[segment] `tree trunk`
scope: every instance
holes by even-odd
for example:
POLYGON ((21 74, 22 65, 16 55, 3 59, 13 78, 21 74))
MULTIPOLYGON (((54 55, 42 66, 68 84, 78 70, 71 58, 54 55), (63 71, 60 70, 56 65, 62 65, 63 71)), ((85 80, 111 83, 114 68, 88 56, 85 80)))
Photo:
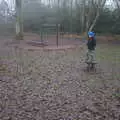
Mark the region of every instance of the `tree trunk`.
POLYGON ((22 0, 16 0, 16 40, 23 40, 23 23, 22 10, 22 0))
POLYGON ((72 21, 73 17, 72 10, 73 4, 73 0, 71 0, 71 9, 70 7, 71 14, 70 27, 70 31, 72 35, 72 28, 73 30, 72 25, 73 27, 72 23, 73 25, 72 21))
POLYGON ((82 3, 82 12, 81 17, 82 15, 81 20, 81 33, 84 33, 85 23, 85 0, 83 0, 82 3))
POLYGON ((94 27, 95 26, 97 21, 99 17, 99 12, 97 12, 97 14, 95 18, 88 31, 92 31, 94 27))
POLYGON ((94 27, 95 26, 98 19, 100 15, 101 9, 103 9, 104 6, 106 2, 106 0, 99 0, 97 4, 97 12, 95 18, 92 23, 91 26, 90 26, 88 31, 92 31, 94 27))
POLYGON ((60 21, 60 18, 61 20, 60 15, 60 0, 57 1, 58 6, 57 17, 58 18, 57 22, 59 25, 60 21))

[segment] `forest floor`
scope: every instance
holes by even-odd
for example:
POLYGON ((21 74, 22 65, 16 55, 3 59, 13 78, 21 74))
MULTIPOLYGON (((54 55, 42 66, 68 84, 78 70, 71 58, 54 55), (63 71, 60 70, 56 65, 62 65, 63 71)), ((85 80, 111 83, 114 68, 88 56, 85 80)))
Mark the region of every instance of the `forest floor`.
POLYGON ((58 51, 42 51, 44 50, 31 51, 13 46, 9 46, 5 44, 6 40, 0 40, 0 120, 120 120, 120 45, 104 44, 98 44, 96 50, 98 63, 96 72, 85 72, 86 65, 84 62, 86 51, 87 50, 85 45, 79 46, 75 49, 64 50, 58 51))

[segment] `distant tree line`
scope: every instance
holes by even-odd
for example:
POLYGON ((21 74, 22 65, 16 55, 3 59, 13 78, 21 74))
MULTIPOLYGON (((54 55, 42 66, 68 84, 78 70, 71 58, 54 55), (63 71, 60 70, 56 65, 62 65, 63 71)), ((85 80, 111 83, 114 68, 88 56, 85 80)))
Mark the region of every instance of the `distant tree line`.
POLYGON ((13 10, 9 9, 9 7, 6 1, 4 0, 2 1, 0 5, 0 25, 4 24, 3 23, 3 22, 10 25, 11 24, 14 29, 16 20, 17 22, 17 32, 18 30, 23 31, 19 29, 23 26, 24 31, 27 32, 31 31, 32 32, 39 32, 42 25, 43 24, 61 24, 60 32, 76 33, 80 33, 79 34, 87 32, 92 30, 97 32, 98 33, 105 33, 120 34, 120 1, 118 0, 113 0, 114 9, 112 6, 107 7, 106 4, 107 0, 46 0, 46 3, 41 0, 15 0, 16 2, 16 9, 13 10))

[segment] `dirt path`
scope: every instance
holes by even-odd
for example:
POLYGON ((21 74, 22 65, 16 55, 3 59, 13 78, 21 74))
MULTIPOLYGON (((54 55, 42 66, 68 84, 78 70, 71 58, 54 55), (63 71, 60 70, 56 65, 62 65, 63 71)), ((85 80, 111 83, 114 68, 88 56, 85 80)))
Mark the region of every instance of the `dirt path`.
MULTIPOLYGON (((1 59, 1 68, 0 77, 1 75, 0 84, 0 120, 62 120, 120 120, 120 80, 119 73, 120 69, 119 58, 119 51, 118 54, 115 50, 116 56, 116 61, 112 61, 105 59, 106 55, 111 56, 107 51, 105 55, 102 52, 101 48, 107 48, 103 45, 99 46, 97 50, 98 54, 99 61, 99 65, 97 67, 97 73, 90 73, 84 72, 85 65, 84 62, 84 58, 86 49, 85 47, 72 50, 58 51, 49 51, 45 52, 41 50, 42 51, 28 51, 24 49, 20 49, 11 47, 3 47, 4 44, 0 44, 0 49, 1 59), (5 66, 2 66, 3 62, 5 66)), ((113 47, 109 46, 111 49, 113 47)))

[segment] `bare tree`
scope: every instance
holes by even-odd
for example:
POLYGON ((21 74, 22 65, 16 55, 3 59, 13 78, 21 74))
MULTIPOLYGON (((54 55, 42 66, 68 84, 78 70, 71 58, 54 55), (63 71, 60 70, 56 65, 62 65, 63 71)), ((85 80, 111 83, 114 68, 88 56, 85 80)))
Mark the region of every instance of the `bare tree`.
POLYGON ((118 9, 119 8, 120 10, 120 0, 114 0, 115 3, 118 9))
POLYGON ((80 0, 78 1, 76 0, 77 5, 79 2, 80 15, 79 17, 80 19, 81 34, 82 33, 89 31, 92 31, 94 27, 95 26, 98 19, 100 15, 101 11, 103 8, 107 0, 80 0))
MULTIPOLYGON (((115 4, 117 8, 117 12, 120 13, 120 0, 113 0, 113 1, 115 4)), ((120 14, 119 14, 117 15, 115 20, 116 20, 114 25, 112 27, 113 30, 119 22, 120 16, 120 14)))
MULTIPOLYGON (((93 20, 93 21, 90 26, 88 30, 88 31, 92 31, 100 15, 100 13, 104 6, 106 2, 106 0, 92 0, 92 4, 93 3, 92 5, 94 4, 96 7, 96 14, 93 20)), ((92 6, 90 7, 92 10, 92 6)), ((90 12, 91 12, 91 11, 90 10, 90 12)), ((93 10, 93 12, 94 12, 94 11, 93 10)))

